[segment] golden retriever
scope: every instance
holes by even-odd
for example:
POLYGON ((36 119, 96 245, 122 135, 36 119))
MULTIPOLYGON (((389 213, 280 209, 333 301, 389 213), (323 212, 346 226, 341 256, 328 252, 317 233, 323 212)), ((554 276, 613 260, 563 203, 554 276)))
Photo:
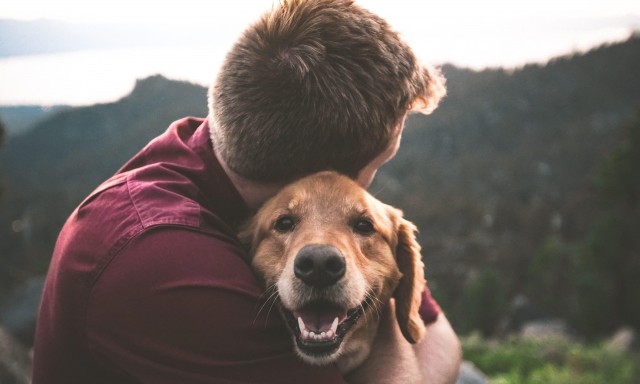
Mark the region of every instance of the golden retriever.
POLYGON ((363 362, 369 354, 378 328, 380 313, 391 299, 395 299, 396 317, 403 335, 412 344, 421 339, 425 331, 423 322, 418 313, 425 282, 420 248, 415 239, 415 225, 402 218, 402 212, 377 200, 352 180, 337 173, 328 171, 315 174, 290 184, 265 203, 240 234, 240 238, 249 245, 253 268, 264 281, 267 296, 277 301, 281 312, 292 332, 297 354, 305 361, 317 365, 336 363, 342 372, 348 372, 363 362))

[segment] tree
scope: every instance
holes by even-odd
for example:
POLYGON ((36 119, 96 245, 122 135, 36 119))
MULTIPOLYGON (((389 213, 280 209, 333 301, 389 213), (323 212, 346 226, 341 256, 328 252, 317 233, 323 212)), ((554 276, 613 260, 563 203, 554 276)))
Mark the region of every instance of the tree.
POLYGON ((640 207, 640 109, 636 118, 625 127, 626 138, 623 144, 604 161, 599 173, 596 185, 602 201, 603 216, 592 228, 589 235, 580 248, 578 255, 577 285, 578 309, 575 320, 583 330, 589 333, 601 333, 622 325, 630 325, 640 330, 640 309, 636 296, 640 289, 640 207))
POLYGON ((496 326, 506 310, 506 299, 504 289, 500 281, 500 277, 498 273, 490 269, 486 269, 481 272, 475 281, 470 284, 465 291, 462 301, 461 317, 463 321, 462 331, 466 333, 477 330, 481 332, 484 336, 489 336, 496 330, 496 326))

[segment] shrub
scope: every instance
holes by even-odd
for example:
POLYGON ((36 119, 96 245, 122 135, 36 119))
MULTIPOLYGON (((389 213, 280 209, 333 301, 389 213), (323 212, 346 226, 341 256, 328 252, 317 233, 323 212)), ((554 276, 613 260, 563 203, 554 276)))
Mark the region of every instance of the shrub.
POLYGON ((478 368, 491 378, 492 383, 499 384, 628 384, 640 382, 640 356, 612 351, 598 344, 584 344, 573 341, 549 339, 532 341, 513 338, 501 341, 487 341, 477 334, 462 338, 463 348, 465 359, 472 361, 478 368))
POLYGON ((505 290, 500 281, 500 278, 496 272, 491 270, 484 270, 478 277, 465 291, 462 302, 461 318, 463 319, 463 329, 467 332, 474 330, 480 330, 485 336, 492 334, 495 330, 496 325, 505 312, 507 304, 505 290))

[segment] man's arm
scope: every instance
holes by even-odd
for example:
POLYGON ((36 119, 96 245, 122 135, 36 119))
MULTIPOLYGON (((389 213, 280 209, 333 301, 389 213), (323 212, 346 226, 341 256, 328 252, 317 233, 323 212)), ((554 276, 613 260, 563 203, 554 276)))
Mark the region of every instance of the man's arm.
POLYGON ((427 331, 425 339, 420 343, 413 347, 422 363, 423 374, 426 379, 425 382, 437 384, 442 383, 453 383, 457 380, 462 356, 460 343, 456 335, 444 313, 440 313, 437 319, 434 323, 427 325, 427 331))
POLYGON ((425 336, 422 341, 414 345, 409 344, 402 335, 395 318, 394 301, 382 313, 379 331, 374 343, 371 354, 365 363, 346 377, 349 383, 418 383, 441 384, 455 383, 457 378, 461 359, 461 350, 459 341, 444 313, 439 313, 435 321, 427 325, 425 336))
POLYGON ((305 364, 294 355, 291 338, 272 301, 264 304, 262 291, 237 247, 230 242, 189 229, 161 227, 149 231, 132 240, 114 259, 101 275, 93 290, 88 306, 87 325, 87 339, 92 355, 105 369, 133 382, 158 384, 235 383, 241 382, 322 384, 344 382, 335 367, 314 367, 305 364))

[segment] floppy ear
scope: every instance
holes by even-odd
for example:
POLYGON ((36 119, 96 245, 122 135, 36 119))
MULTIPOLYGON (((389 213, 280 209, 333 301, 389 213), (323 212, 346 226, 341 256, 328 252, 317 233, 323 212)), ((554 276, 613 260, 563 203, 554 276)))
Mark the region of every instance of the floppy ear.
POLYGON ((417 242, 415 236, 416 228, 414 224, 404 219, 400 218, 397 235, 398 239, 396 251, 396 260, 399 270, 403 275, 394 293, 396 304, 396 317, 403 335, 411 343, 416 343, 423 337, 425 330, 424 323, 419 313, 423 293, 426 283, 424 276, 424 266, 420 251, 421 247, 417 242))
POLYGON ((258 226, 256 217, 253 217, 243 224, 240 228, 237 235, 240 242, 247 253, 251 254, 253 253, 255 244, 257 243, 256 238, 257 238, 258 226))

